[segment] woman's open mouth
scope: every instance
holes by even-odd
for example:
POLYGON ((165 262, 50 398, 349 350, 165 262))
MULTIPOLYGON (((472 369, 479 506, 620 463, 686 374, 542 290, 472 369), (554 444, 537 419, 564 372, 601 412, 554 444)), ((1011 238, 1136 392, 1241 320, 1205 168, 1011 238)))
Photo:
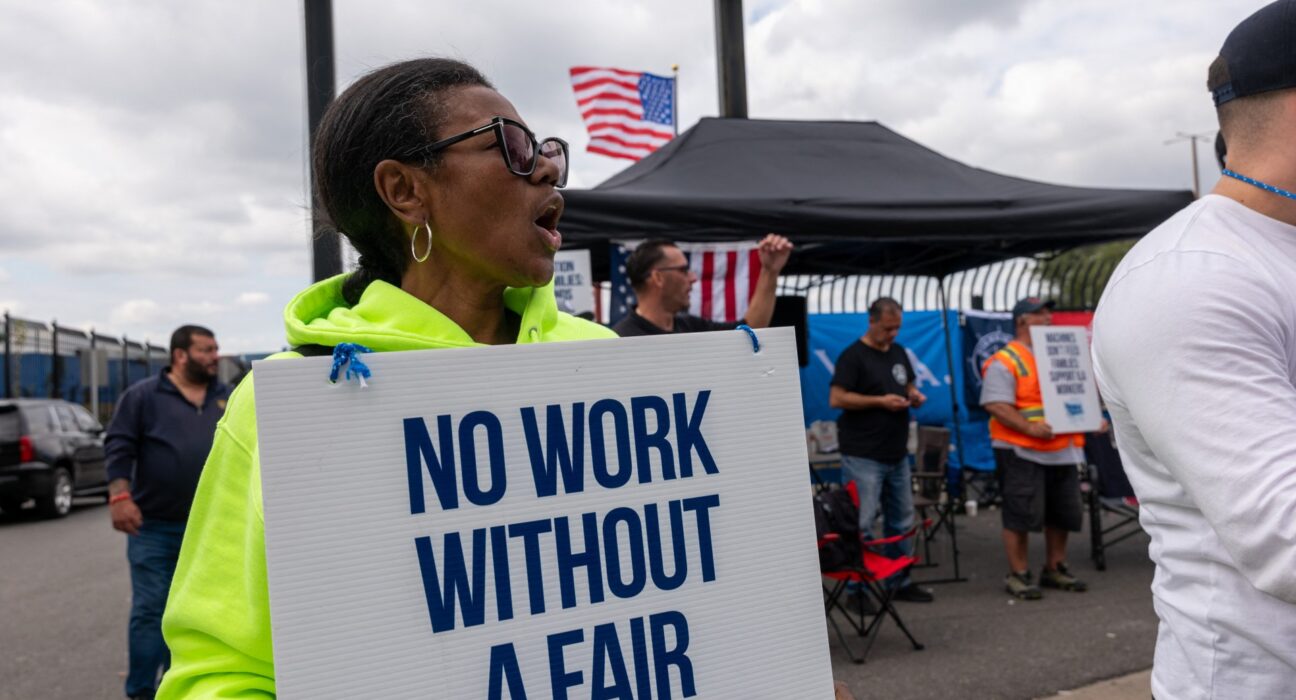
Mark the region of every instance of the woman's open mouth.
POLYGON ((555 193, 546 200, 539 215, 534 221, 543 242, 550 250, 555 252, 560 249, 562 241, 562 235, 557 229, 558 223, 562 215, 564 207, 564 201, 560 194, 555 193))

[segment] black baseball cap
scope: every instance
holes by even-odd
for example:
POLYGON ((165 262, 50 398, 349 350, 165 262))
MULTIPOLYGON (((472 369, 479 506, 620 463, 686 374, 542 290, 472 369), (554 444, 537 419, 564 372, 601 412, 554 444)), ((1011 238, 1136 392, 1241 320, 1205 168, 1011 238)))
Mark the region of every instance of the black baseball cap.
POLYGON ((1048 300, 1037 297, 1028 297, 1018 301, 1014 306, 1012 310, 1012 315, 1014 326, 1019 317, 1026 314, 1034 313, 1047 308, 1051 310, 1056 306, 1056 302, 1052 300, 1048 300))
POLYGON ((1257 11, 1234 28, 1225 41, 1209 72, 1207 88, 1211 91, 1216 107, 1238 98, 1283 89, 1296 87, 1296 0, 1278 0, 1257 11))

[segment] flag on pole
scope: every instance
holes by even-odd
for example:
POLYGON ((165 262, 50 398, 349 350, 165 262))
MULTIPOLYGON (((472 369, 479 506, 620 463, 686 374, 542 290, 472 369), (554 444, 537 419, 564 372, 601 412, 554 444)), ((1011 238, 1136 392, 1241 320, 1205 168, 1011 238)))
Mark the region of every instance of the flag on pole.
MULTIPOLYGON (((743 318, 756 285, 761 270, 757 241, 720 243, 676 243, 689 260, 690 270, 698 278, 691 290, 689 313, 718 322, 732 322, 743 318)), ((611 297, 609 323, 614 324, 627 314, 636 301, 624 265, 628 256, 641 241, 613 241, 611 255, 611 297)))
POLYGON ((659 148, 675 135, 675 79, 647 73, 610 68, 580 66, 569 69, 577 104, 590 136, 588 151, 606 156, 638 160, 659 148))

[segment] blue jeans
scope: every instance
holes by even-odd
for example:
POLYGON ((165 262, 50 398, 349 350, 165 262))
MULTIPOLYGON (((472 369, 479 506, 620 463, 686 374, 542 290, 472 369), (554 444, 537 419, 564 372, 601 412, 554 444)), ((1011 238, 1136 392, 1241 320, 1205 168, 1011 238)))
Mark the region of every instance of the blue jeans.
MULTIPOLYGON (((843 478, 855 482, 860 498, 859 519, 861 534, 867 539, 873 538, 873 526, 880 504, 883 521, 882 537, 890 537, 908 532, 914 525, 914 515, 911 469, 907 461, 895 463, 885 463, 865 458, 842 455, 843 478)), ((886 545, 881 552, 887 557, 907 556, 911 552, 913 541, 909 539, 895 544, 886 545)), ((905 587, 910 583, 908 572, 894 576, 889 585, 896 587, 905 587)))
POLYGON ((131 572, 132 602, 129 625, 129 671, 125 685, 125 695, 130 696, 143 695, 151 698, 161 674, 169 667, 170 655, 162 636, 161 621, 179 554, 185 527, 185 523, 153 520, 145 520, 138 535, 130 535, 127 539, 127 554, 131 572))

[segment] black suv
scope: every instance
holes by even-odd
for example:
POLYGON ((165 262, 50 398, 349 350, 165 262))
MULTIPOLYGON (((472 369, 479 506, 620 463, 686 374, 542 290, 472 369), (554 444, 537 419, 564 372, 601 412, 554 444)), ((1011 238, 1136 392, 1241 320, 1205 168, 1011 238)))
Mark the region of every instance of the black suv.
POLYGON ((15 514, 28 499, 34 499, 38 513, 46 517, 63 517, 70 511, 74 495, 107 494, 103 428, 82 406, 58 399, 0 399, 0 509, 15 514))

